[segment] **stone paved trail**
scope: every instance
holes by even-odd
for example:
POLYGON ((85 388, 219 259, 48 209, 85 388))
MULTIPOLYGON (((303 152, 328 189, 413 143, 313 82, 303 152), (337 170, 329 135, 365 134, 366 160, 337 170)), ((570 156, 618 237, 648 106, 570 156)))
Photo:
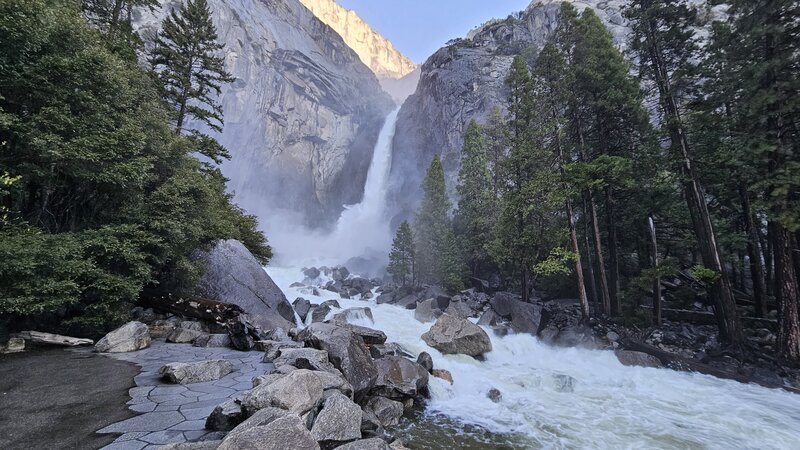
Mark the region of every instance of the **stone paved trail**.
POLYGON ((103 428, 97 433, 125 433, 102 450, 146 450, 155 449, 164 444, 213 439, 218 438, 218 434, 204 430, 205 420, 216 406, 228 399, 238 398, 246 391, 252 388, 252 378, 266 373, 273 368, 271 364, 261 362, 263 354, 259 352, 240 352, 229 349, 193 347, 189 344, 173 344, 154 340, 151 347, 138 352, 106 355, 117 359, 132 362, 141 366, 141 373, 134 378, 136 386, 128 391, 131 399, 128 403, 130 409, 142 414, 103 428), (218 381, 181 385, 165 384, 157 373, 165 363, 202 361, 212 359, 227 359, 235 365, 235 371, 218 381))

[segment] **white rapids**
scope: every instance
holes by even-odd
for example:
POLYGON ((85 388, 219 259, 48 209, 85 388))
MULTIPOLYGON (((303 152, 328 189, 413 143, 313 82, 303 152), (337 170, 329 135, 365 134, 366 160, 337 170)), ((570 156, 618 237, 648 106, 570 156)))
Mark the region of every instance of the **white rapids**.
POLYGON ((661 369, 626 367, 619 363, 612 352, 554 348, 543 344, 531 335, 495 336, 487 329, 494 347, 483 362, 464 356, 443 355, 426 345, 420 337, 431 325, 418 322, 411 311, 391 305, 378 305, 373 301, 340 299, 338 294, 322 290, 319 297, 310 296, 303 288, 290 288, 291 283, 304 279, 300 269, 269 267, 267 271, 290 299, 302 296, 316 303, 335 298, 343 308, 370 306, 375 323, 364 317, 356 323, 385 331, 390 342, 396 342, 415 355, 424 350, 432 355, 435 367, 451 371, 455 382, 452 386, 440 379, 431 377, 431 398, 425 413, 444 415, 460 423, 480 426, 494 433, 523 436, 524 448, 573 449, 796 449, 800 448, 800 395, 706 376, 661 369), (567 375, 575 379, 574 392, 560 392, 554 375, 567 375), (502 401, 494 404, 486 395, 491 387, 502 391, 502 401))

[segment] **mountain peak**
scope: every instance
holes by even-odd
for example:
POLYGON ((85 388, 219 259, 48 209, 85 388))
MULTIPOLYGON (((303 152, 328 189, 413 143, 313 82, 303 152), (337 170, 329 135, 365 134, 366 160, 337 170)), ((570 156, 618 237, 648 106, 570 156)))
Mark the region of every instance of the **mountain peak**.
POLYGON ((374 30, 354 12, 339 5, 334 0, 299 0, 308 9, 321 21, 338 33, 349 47, 353 49, 363 62, 367 66, 380 78, 400 79, 416 69, 416 64, 397 50, 391 42, 374 30))

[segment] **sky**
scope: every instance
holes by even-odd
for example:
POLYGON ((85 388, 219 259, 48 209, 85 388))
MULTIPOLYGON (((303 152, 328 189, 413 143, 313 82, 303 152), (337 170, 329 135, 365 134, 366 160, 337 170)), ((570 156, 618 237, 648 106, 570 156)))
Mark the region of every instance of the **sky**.
POLYGON ((464 36, 473 28, 493 18, 506 18, 509 14, 525 9, 532 0, 335 0, 343 7, 353 10, 373 28, 387 38, 404 54, 416 63, 421 63, 451 39, 464 36))

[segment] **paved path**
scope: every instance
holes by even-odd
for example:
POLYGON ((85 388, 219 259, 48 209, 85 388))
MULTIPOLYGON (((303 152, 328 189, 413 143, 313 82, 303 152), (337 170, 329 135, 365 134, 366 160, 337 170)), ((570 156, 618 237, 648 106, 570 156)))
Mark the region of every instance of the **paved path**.
POLYGON ((135 363, 141 366, 142 372, 134 378, 136 387, 130 389, 128 405, 131 410, 142 414, 100 429, 97 433, 124 433, 111 444, 102 450, 154 450, 163 444, 216 439, 221 435, 204 429, 205 420, 216 406, 228 399, 239 398, 243 392, 252 388, 252 378, 270 371, 273 365, 261 362, 263 352, 239 352, 229 349, 210 349, 193 347, 189 344, 169 344, 162 341, 154 341, 150 348, 138 352, 108 355, 116 359, 135 363), (159 378, 158 371, 164 364, 174 362, 191 362, 225 358, 233 363, 236 370, 218 381, 181 385, 166 384, 159 378))

